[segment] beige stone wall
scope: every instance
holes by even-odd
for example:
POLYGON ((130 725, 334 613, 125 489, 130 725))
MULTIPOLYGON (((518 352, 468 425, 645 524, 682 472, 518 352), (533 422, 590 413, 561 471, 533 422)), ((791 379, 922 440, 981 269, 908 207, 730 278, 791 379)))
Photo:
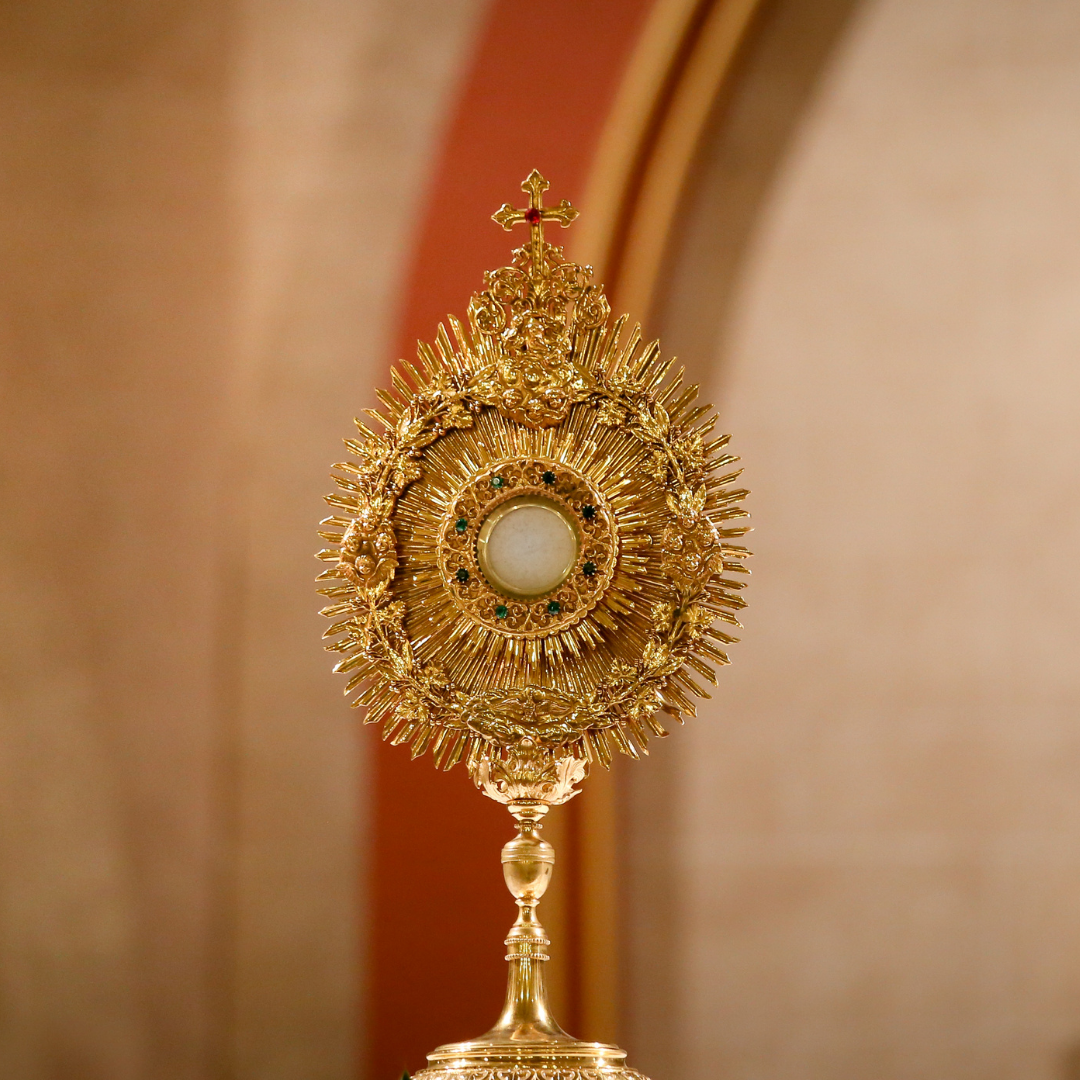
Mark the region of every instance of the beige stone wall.
MULTIPOLYGON (((672 888, 653 889, 651 915, 634 899, 641 946, 631 1004, 645 1037, 639 1062, 669 1080, 767 1077, 771 1080, 1053 1080, 1080 1075, 1080 569, 1080 26, 1080 8, 1067 0, 867 0, 840 43, 821 92, 802 122, 749 245, 732 318, 714 351, 711 387, 747 467, 757 554, 745 636, 716 703, 657 752, 667 788, 638 786, 631 809, 652 869, 670 869, 672 888), (640 962, 660 940, 672 962, 667 971, 640 962), (655 1015, 667 1016, 669 1040, 648 1027, 655 1015), (654 823, 668 813, 671 831, 657 841, 654 823)), ((687 229, 708 229, 690 207, 687 229)))
POLYGON ((311 554, 327 467, 387 353, 395 292, 444 107, 483 5, 473 0, 157 3, 47 1, 0 8, 0 225, 6 268, 0 286, 0 583, 0 1074, 13 1080, 352 1076, 358 1025, 357 824, 363 759, 320 646, 311 554))

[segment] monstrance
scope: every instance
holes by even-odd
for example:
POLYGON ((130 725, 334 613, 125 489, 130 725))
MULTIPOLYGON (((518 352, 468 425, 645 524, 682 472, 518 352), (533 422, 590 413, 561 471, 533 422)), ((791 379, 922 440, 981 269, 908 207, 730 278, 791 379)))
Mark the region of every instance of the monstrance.
POLYGON ((545 221, 567 227, 578 213, 567 201, 545 208, 547 181, 534 170, 522 185, 528 207, 502 206, 493 218, 506 229, 528 225, 529 243, 513 252, 513 264, 484 274, 484 288, 470 299, 465 324, 450 316, 432 344, 419 343, 416 364, 401 362, 391 373, 392 389, 376 392, 384 411, 365 410, 381 431, 357 419, 358 437, 345 440, 351 459, 334 466, 333 515, 322 522, 324 549, 329 649, 344 655, 334 670, 350 675, 346 690, 393 745, 408 745, 414 758, 430 751, 438 769, 462 762, 483 793, 508 807, 518 832, 502 851, 504 878, 520 910, 507 938, 508 988, 503 1013, 488 1034, 433 1050, 417 1080, 640 1080, 615 1046, 576 1040, 562 1030, 547 1010, 544 971, 550 942, 536 913, 554 866, 554 848, 539 835, 546 812, 573 797, 591 766, 609 767, 614 750, 638 759, 669 721, 696 714, 691 695, 704 696, 735 637, 714 623, 737 628, 747 549, 736 542, 747 531, 736 462, 709 406, 694 406, 697 392, 624 316, 612 323, 609 304, 590 267, 572 263, 543 237, 545 221))

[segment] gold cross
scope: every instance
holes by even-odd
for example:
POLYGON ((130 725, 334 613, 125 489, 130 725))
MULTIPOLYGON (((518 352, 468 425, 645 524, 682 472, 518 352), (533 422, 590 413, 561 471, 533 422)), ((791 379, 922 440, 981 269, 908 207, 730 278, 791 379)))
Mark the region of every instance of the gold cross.
POLYGON ((578 215, 578 211, 564 198, 557 207, 543 207, 542 194, 550 187, 549 183, 535 168, 521 185, 522 190, 530 196, 528 208, 518 209, 505 202, 493 216, 493 220, 509 232, 515 224, 526 222, 530 227, 530 240, 532 269, 534 276, 543 276, 543 222, 548 221, 558 221, 565 229, 578 215))

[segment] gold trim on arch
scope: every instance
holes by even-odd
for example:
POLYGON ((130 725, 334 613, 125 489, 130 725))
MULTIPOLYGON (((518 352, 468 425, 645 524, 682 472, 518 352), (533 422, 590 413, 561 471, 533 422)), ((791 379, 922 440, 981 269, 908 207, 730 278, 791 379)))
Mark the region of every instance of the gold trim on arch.
MULTIPOLYGON (((653 309, 659 276, 681 199, 713 106, 731 77, 740 48, 764 0, 657 0, 646 22, 598 144, 583 199, 579 232, 569 246, 572 259, 595 266, 597 280, 606 282, 615 309, 647 324, 653 309)), ((618 1042, 619 992, 619 929, 613 914, 619 910, 617 776, 598 771, 576 810, 579 859, 578 930, 574 936, 581 944, 578 991, 582 1026, 588 1037, 618 1042)))
POLYGON ((574 257, 595 267, 597 280, 611 286, 611 254, 624 230, 620 229, 625 208, 631 201, 634 181, 662 106, 664 95, 675 74, 690 33, 703 5, 702 0, 656 0, 628 63, 615 100, 600 136, 591 167, 582 203, 586 210, 570 243, 574 257))
POLYGON ((582 228, 571 249, 574 260, 594 265, 598 280, 606 282, 615 309, 632 313, 634 319, 647 323, 653 309, 657 281, 683 192, 713 105, 732 74, 740 48, 764 0, 657 0, 643 31, 598 144, 583 201, 582 228))

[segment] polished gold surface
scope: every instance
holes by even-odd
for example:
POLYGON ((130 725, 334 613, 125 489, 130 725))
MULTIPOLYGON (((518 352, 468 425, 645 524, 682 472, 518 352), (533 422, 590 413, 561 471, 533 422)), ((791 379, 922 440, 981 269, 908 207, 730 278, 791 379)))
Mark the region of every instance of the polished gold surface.
POLYGON ((388 739, 447 768, 464 759, 474 781, 488 796, 509 806, 519 833, 503 850, 504 875, 520 911, 506 941, 510 966, 506 1006, 494 1029, 478 1040, 439 1048, 423 1076, 525 1078, 636 1077, 618 1048, 574 1040, 549 1016, 543 973, 550 943, 535 912, 555 865, 553 849, 539 834, 548 808, 571 799, 593 763, 607 767, 615 750, 636 758, 647 752, 649 737, 667 735, 658 711, 678 722, 695 711, 691 695, 709 696, 697 679, 716 685, 714 666, 728 664, 726 645, 738 640, 712 623, 737 627, 747 550, 737 542, 748 530, 727 435, 714 435, 715 417, 662 355, 622 318, 611 324, 608 303, 587 267, 571 263, 543 237, 545 221, 568 225, 577 213, 565 200, 554 209, 542 206, 547 183, 535 170, 521 186, 530 195, 527 208, 501 207, 494 219, 505 227, 529 224, 529 244, 514 251, 513 265, 485 274, 484 287, 469 303, 467 326, 450 317, 432 345, 420 344, 416 362, 392 371, 393 390, 379 393, 385 412, 367 411, 382 433, 357 420, 358 438, 345 440, 352 459, 334 466, 338 491, 326 499, 339 513, 323 521, 328 605, 330 649, 344 655, 335 670, 350 675, 346 688, 388 739), (572 553, 544 593, 525 595, 494 568, 486 548, 493 530, 519 507, 545 508, 573 534, 572 553))
POLYGON ((475 1040, 443 1046, 428 1055, 429 1067, 416 1075, 427 1080, 628 1080, 645 1080, 639 1073, 625 1066, 625 1052, 611 1045, 576 1040, 562 1030, 548 1010, 544 970, 550 943, 536 909, 551 879, 555 849, 541 837, 542 821, 549 809, 577 795, 576 785, 587 776, 588 763, 568 756, 556 761, 529 739, 524 739, 501 759, 481 761, 474 771, 476 782, 491 797, 507 806, 518 825, 517 835, 502 848, 503 877, 519 908, 519 915, 505 941, 509 966, 506 1002, 494 1028, 475 1040))
MULTIPOLYGON (((484 275, 486 288, 471 299, 468 327, 450 317, 452 336, 440 326, 434 347, 420 345, 417 362, 393 371, 393 391, 378 393, 386 412, 368 412, 386 431, 380 435, 358 420, 359 438, 346 440, 353 459, 338 465, 331 505, 342 512, 324 521, 328 586, 331 648, 345 655, 335 670, 350 674, 347 689, 392 742, 410 744, 414 757, 430 749, 437 765, 447 769, 464 758, 472 765, 528 736, 556 757, 568 754, 608 766, 614 749, 638 758, 650 738, 668 733, 656 716, 659 710, 678 722, 695 711, 691 695, 708 695, 698 679, 715 685, 714 665, 728 663, 725 647, 736 638, 712 625, 716 621, 736 627, 747 550, 735 542, 746 530, 734 462, 708 408, 693 405, 697 387, 684 387, 655 343, 643 346, 638 328, 625 333, 625 318, 608 323, 608 305, 587 268, 564 261, 561 251, 543 241, 545 180, 534 173, 523 185, 531 197, 526 211, 500 210, 500 223, 528 222, 531 243, 515 252, 513 265, 484 275), (497 589, 483 579, 470 538, 496 499, 511 492, 556 498, 577 518, 585 557, 555 597, 500 616, 497 589)), ((573 216, 565 204, 554 215, 565 225, 573 216)))

